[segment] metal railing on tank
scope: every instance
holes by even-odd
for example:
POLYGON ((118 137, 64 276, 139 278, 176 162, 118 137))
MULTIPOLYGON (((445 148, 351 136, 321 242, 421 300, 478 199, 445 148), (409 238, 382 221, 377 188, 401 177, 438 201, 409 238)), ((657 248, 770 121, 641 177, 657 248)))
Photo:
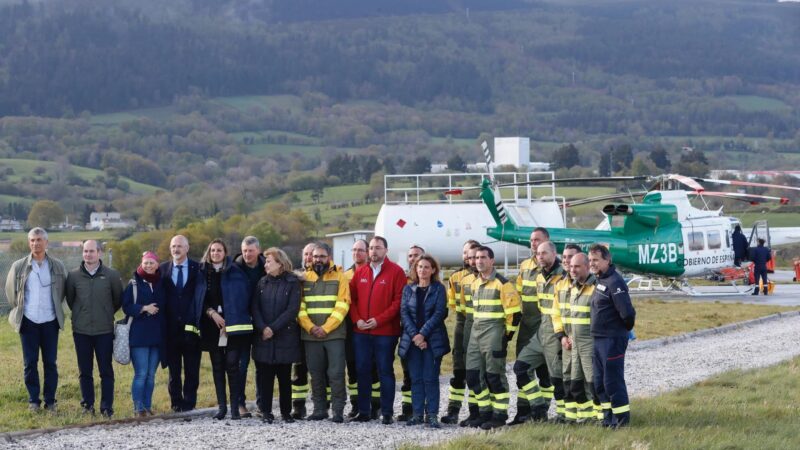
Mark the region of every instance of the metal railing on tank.
MULTIPOLYGON (((389 204, 420 204, 443 203, 449 204, 481 202, 479 189, 474 189, 480 186, 483 179, 489 177, 488 173, 475 173, 410 174, 384 175, 384 203, 389 204), (445 195, 449 190, 472 188, 472 190, 465 190, 462 195, 445 195)), ((534 201, 540 196, 556 197, 555 185, 551 183, 537 186, 512 186, 501 188, 500 193, 504 201, 511 203, 521 203, 534 201)), ((555 174, 551 170, 542 172, 500 172, 494 174, 498 184, 519 183, 537 180, 555 179, 555 174)))

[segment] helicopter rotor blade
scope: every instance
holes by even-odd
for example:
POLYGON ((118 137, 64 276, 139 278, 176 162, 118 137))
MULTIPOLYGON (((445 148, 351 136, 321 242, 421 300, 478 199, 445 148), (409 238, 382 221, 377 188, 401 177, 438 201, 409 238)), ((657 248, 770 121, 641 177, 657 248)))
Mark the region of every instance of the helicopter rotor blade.
POLYGON ((740 186, 760 187, 778 189, 793 190, 800 191, 800 187, 780 185, 774 184, 754 182, 735 180, 707 179, 705 178, 695 178, 693 179, 700 182, 725 185, 740 186))
POLYGON ((687 191, 687 195, 694 195, 705 196, 703 195, 725 198, 730 198, 735 200, 744 201, 753 204, 757 204, 763 201, 776 201, 783 205, 789 204, 790 200, 788 198, 753 194, 727 192, 705 191, 700 192, 698 191, 693 192, 687 191))
POLYGON ((570 201, 569 200, 564 203, 564 207, 572 207, 604 201, 620 199, 624 199, 632 197, 638 197, 645 196, 649 191, 637 191, 635 192, 631 192, 611 194, 574 200, 570 201))
POLYGON ((628 181, 647 180, 653 179, 649 176, 621 176, 617 177, 598 177, 576 178, 548 179, 527 181, 514 183, 505 183, 497 185, 500 187, 525 186, 534 185, 541 185, 565 183, 595 183, 628 181))
POLYGON ((676 174, 670 174, 665 178, 676 181, 692 189, 692 190, 701 192, 706 189, 701 185, 693 178, 687 176, 676 174))

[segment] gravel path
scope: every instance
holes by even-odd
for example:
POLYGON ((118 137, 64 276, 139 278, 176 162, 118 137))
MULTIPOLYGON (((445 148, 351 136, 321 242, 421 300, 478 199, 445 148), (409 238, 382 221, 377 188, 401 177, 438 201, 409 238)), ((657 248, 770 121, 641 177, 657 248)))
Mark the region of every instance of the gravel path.
MULTIPOLYGON (((167 449, 238 448, 347 448, 354 449, 395 448, 403 443, 430 444, 475 431, 451 426, 433 430, 399 424, 384 426, 376 423, 335 425, 329 422, 301 422, 289 424, 262 425, 257 419, 247 419, 237 422, 226 421, 220 422, 207 418, 196 418, 191 421, 159 420, 133 425, 100 426, 62 431, 33 438, 3 442, 0 447, 16 449, 55 448, 123 448, 128 449, 151 448, 167 449)), ((794 315, 733 328, 727 327, 720 332, 660 341, 633 342, 628 351, 626 373, 630 395, 634 397, 647 397, 692 384, 716 374, 735 369, 748 369, 772 365, 800 354, 800 315, 794 315)), ((513 393, 509 413, 513 418, 515 393, 513 373, 508 374, 513 393)), ((446 400, 447 385, 443 379, 441 399, 446 400)), ((399 411, 399 394, 395 411, 399 411)), ((443 400, 442 411, 447 406, 443 400)))

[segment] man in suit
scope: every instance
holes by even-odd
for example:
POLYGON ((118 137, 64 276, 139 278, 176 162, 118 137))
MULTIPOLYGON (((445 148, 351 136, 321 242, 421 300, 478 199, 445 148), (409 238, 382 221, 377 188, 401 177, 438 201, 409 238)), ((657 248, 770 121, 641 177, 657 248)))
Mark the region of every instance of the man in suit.
POLYGON ((167 336, 167 357, 169 373, 169 382, 168 387, 173 412, 188 411, 195 408, 199 381, 199 371, 201 356, 199 343, 186 336, 183 331, 189 317, 187 317, 187 308, 193 299, 199 266, 198 262, 188 258, 189 242, 185 236, 177 235, 170 240, 170 252, 173 260, 162 263, 160 267, 166 298, 167 336))

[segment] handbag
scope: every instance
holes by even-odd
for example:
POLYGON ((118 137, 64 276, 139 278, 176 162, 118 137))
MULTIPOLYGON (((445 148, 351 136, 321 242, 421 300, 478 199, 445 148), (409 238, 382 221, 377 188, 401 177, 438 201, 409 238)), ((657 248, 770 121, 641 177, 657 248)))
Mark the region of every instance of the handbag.
MULTIPOLYGON (((131 323, 133 319, 132 315, 115 322, 114 327, 113 354, 113 359, 120 364, 126 365, 131 362, 130 355, 129 336, 131 323)), ((129 283, 133 288, 133 301, 136 305, 137 295, 137 288, 135 280, 131 279, 129 283)))

